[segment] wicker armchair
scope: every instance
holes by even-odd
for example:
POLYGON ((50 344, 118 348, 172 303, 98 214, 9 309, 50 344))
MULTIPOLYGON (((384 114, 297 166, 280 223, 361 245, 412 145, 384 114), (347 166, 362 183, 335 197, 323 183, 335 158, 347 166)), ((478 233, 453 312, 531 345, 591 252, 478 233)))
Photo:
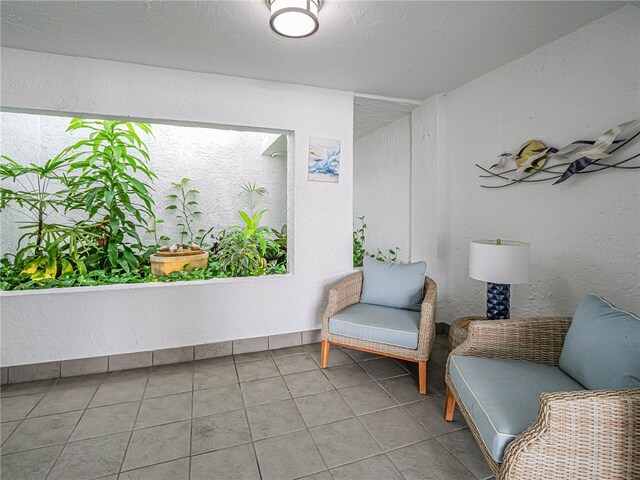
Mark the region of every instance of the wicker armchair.
POLYGON ((427 363, 435 338, 435 306, 437 291, 436 283, 430 277, 425 277, 423 300, 421 306, 417 350, 330 333, 329 328, 329 318, 348 307, 360 302, 363 280, 363 272, 358 272, 348 276, 330 289, 328 304, 322 319, 322 340, 321 367, 326 369, 328 362, 330 345, 336 345, 418 363, 419 367, 419 389, 421 394, 427 394, 427 363))
MULTIPOLYGON (((450 421, 457 404, 497 480, 568 479, 640 479, 640 388, 549 393, 541 394, 538 420, 509 444, 500 464, 492 458, 469 414, 462 403, 450 377, 449 359, 446 372, 447 394, 446 419, 450 421)), ((525 360, 557 366, 571 320, 568 316, 497 321, 470 322, 467 339, 453 351, 451 355, 461 355, 525 360)))

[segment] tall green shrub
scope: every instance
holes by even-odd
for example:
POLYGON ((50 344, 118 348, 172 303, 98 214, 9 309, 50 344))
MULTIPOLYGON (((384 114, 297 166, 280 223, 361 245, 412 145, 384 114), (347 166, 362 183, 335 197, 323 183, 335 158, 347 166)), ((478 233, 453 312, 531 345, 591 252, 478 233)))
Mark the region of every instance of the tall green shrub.
POLYGON ((148 168, 149 156, 146 145, 138 135, 138 131, 151 135, 151 130, 148 124, 105 120, 93 121, 73 118, 67 130, 87 133, 87 137, 68 148, 65 153, 71 157, 68 183, 74 200, 69 209, 86 211, 89 220, 97 220, 101 233, 99 248, 89 257, 88 262, 103 268, 121 268, 126 271, 139 266, 137 254, 144 248, 137 229, 148 230, 148 218, 154 218, 150 182, 157 176, 148 168))

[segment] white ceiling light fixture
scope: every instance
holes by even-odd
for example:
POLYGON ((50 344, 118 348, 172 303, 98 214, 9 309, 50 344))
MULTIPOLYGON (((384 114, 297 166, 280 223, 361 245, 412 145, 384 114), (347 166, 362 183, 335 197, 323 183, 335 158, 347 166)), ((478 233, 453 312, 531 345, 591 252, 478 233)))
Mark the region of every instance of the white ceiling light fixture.
POLYGON ((313 35, 319 29, 318 13, 322 5, 322 0, 265 0, 271 12, 270 23, 271 30, 280 36, 287 38, 304 38, 313 35))

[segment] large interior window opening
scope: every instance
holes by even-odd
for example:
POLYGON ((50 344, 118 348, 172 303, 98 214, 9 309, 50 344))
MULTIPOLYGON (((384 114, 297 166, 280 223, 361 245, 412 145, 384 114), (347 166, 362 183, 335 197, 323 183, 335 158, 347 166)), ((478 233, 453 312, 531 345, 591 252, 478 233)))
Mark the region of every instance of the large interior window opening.
POLYGON ((2 258, 0 289, 9 290, 186 280, 281 274, 287 273, 287 136, 280 133, 101 119, 96 120, 26 113, 0 112, 2 138, 0 223, 2 228, 0 251, 2 258))

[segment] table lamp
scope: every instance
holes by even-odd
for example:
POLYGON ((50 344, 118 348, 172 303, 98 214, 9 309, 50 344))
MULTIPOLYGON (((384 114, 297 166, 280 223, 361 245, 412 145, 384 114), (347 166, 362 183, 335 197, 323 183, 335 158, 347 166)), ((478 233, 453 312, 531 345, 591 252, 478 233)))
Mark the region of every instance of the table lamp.
POLYGON ((487 282, 487 319, 510 319, 510 284, 523 284, 528 281, 530 244, 524 242, 499 240, 473 240, 470 245, 469 268, 469 277, 487 282))

